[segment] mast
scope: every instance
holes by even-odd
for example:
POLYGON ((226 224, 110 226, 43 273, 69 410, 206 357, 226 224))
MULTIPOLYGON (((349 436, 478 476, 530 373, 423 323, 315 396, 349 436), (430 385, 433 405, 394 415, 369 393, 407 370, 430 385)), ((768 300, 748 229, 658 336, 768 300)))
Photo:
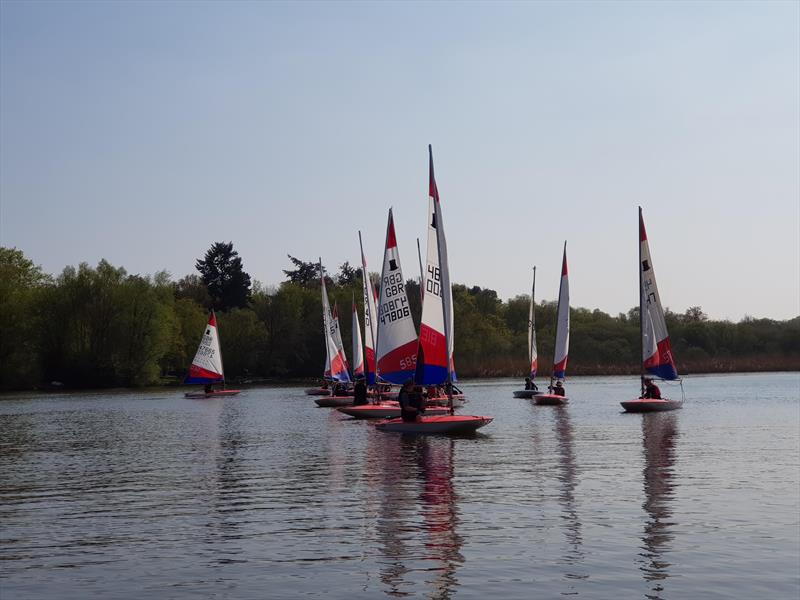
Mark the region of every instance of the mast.
POLYGON ((422 304, 424 297, 424 289, 425 283, 423 266, 421 256, 420 242, 418 237, 417 239, 418 259, 419 263, 420 275, 419 283, 420 293, 420 300, 422 304))
POLYGON ((640 334, 639 338, 640 344, 639 358, 640 368, 640 397, 644 397, 644 361, 643 357, 644 353, 643 328, 644 320, 643 289, 643 280, 644 274, 642 266, 642 249, 641 232, 643 225, 642 209, 640 205, 638 208, 639 219, 638 246, 638 267, 639 289, 639 314, 640 334))
POLYGON ((535 330, 535 291, 536 265, 533 268, 533 278, 529 318, 529 365, 531 377, 535 377, 532 367, 533 367, 534 351, 536 347, 535 330))

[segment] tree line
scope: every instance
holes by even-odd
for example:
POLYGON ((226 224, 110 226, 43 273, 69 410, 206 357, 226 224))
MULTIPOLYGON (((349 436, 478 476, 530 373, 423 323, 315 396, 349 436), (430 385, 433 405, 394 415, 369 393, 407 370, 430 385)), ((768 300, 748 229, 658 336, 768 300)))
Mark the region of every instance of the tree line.
MULTIPOLYGON (((270 378, 275 380, 320 377, 325 363, 318 264, 289 256, 292 267, 284 271, 287 279, 274 287, 251 282, 232 243, 215 243, 195 265, 198 273, 174 281, 166 271, 146 276, 132 274, 101 259, 95 268, 85 263, 67 267, 57 276, 46 274, 18 249, 0 247, 0 389, 32 389, 57 383, 72 388, 148 385, 181 381, 194 355, 210 308, 216 309, 226 376, 230 380, 270 378)), ((785 321, 746 318, 737 323, 709 320, 700 307, 691 307, 681 314, 667 311, 667 322, 680 374, 734 371, 800 370, 800 317, 785 321)), ((492 289, 454 284, 455 367, 460 377, 524 376, 527 369, 527 331, 529 296, 521 295, 503 302, 492 289)), ((571 336, 568 375, 639 373, 639 320, 637 307, 615 316, 585 308, 571 308, 571 336)), ((331 304, 337 303, 346 353, 351 354, 351 301, 355 298, 363 328, 361 271, 346 263, 325 278, 331 304)), ((553 352, 556 302, 543 301, 535 306, 540 372, 547 377, 553 352)), ((412 313, 418 327, 420 312, 419 283, 408 279, 406 286, 412 313)))

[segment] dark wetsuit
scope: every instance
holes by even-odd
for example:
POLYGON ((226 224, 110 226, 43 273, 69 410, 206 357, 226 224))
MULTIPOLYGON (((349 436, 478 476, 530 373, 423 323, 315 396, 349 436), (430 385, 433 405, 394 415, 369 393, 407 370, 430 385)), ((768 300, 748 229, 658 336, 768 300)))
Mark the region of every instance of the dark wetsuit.
POLYGON ((554 386, 552 390, 552 394, 554 395, 561 396, 565 396, 565 389, 561 386, 554 386))
POLYGON ((359 380, 355 385, 354 390, 354 400, 353 404, 357 406, 364 405, 368 403, 367 396, 367 388, 363 380, 359 380))
POLYGON ((398 398, 401 410, 401 417, 404 422, 415 422, 418 416, 424 412, 424 400, 421 394, 411 391, 406 391, 405 389, 401 389, 398 398))
POLYGON ((642 398, 655 399, 661 399, 661 393, 659 388, 653 382, 646 384, 644 393, 642 398))

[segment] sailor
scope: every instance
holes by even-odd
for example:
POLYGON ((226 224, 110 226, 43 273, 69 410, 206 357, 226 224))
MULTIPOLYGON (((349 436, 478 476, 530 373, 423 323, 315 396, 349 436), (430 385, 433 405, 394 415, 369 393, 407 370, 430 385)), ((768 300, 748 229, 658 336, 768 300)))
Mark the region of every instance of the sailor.
POLYGON ((359 378, 356 382, 354 388, 354 400, 353 404, 356 406, 368 404, 367 395, 367 387, 363 378, 359 378))
POLYGON ((552 394, 559 396, 565 396, 565 390, 561 381, 557 380, 552 390, 552 394))
POLYGON ((419 415, 424 412, 424 401, 421 393, 414 392, 414 381, 410 377, 402 386, 398 396, 398 401, 400 405, 401 413, 401 417, 404 422, 412 422, 416 421, 419 415))
POLYGON ((661 394, 660 390, 653 380, 649 378, 645 378, 644 383, 645 389, 642 397, 650 399, 661 399, 661 394))

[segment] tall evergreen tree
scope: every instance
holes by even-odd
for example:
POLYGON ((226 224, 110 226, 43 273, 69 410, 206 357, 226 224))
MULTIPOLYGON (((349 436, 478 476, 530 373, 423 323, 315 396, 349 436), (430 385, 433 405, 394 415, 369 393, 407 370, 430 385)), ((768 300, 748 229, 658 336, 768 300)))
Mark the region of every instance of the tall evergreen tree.
POLYGON ((242 261, 238 254, 233 248, 232 242, 216 242, 206 253, 204 259, 197 261, 196 266, 207 288, 212 301, 213 308, 225 311, 235 308, 245 308, 250 300, 251 277, 242 269, 242 261))

